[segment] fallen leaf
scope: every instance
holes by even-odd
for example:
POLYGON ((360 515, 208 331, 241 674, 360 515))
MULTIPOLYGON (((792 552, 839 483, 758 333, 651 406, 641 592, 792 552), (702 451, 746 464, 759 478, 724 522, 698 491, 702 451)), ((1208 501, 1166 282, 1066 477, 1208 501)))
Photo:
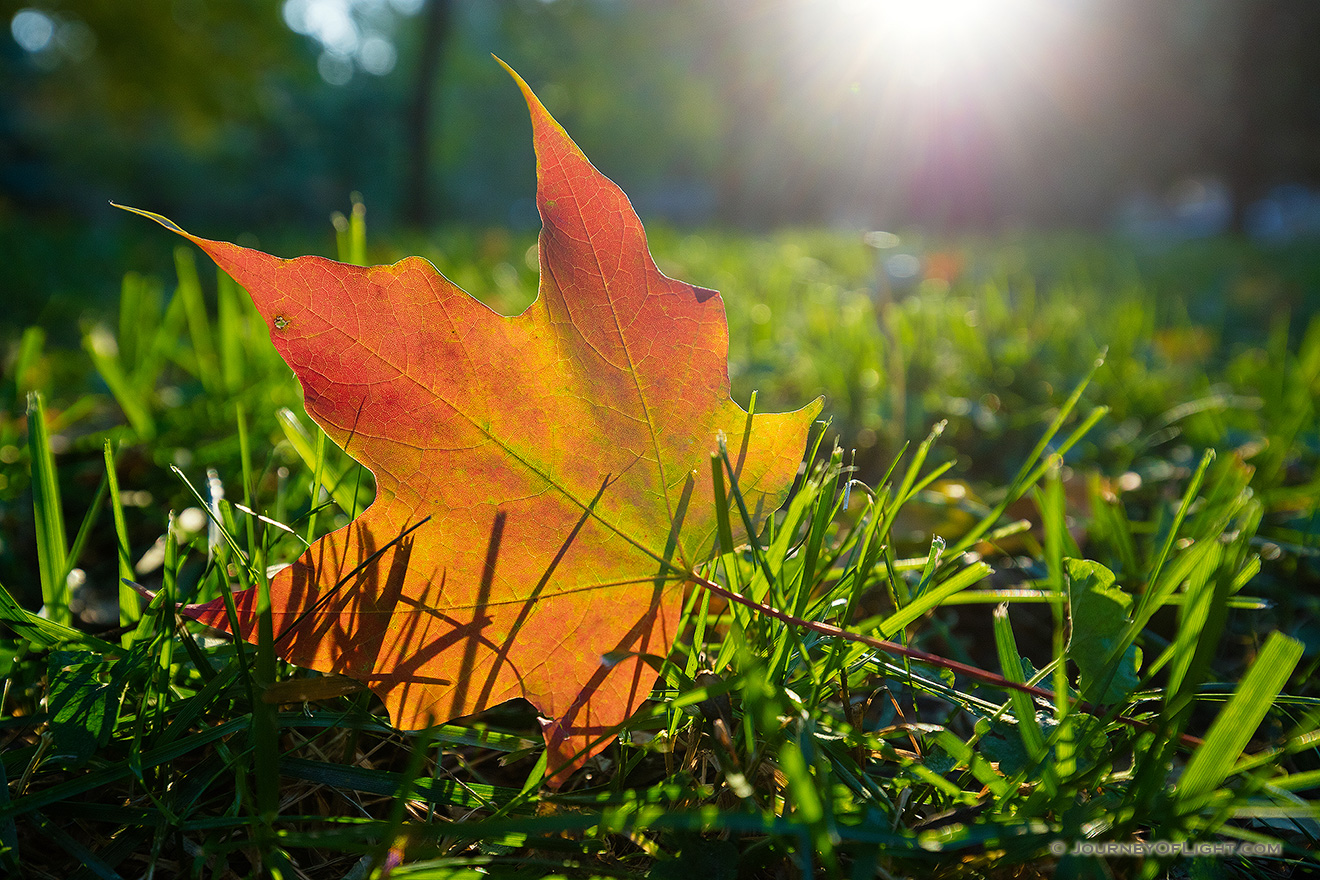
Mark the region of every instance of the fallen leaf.
MULTIPOLYGON (((270 583, 277 653, 294 664, 358 678, 381 697, 397 728, 418 729, 523 696, 541 712, 551 786, 601 749, 648 695, 676 633, 685 578, 712 551, 716 526, 708 461, 723 434, 749 506, 763 515, 778 507, 794 479, 820 399, 794 413, 748 415, 729 395, 726 322, 720 295, 661 275, 650 256, 641 224, 623 192, 596 170, 515 73, 531 111, 538 177, 540 284, 538 299, 519 317, 500 316, 449 282, 424 259, 412 256, 390 266, 356 267, 317 257, 283 258, 191 235, 159 215, 147 215, 196 243, 251 294, 278 350, 301 381, 307 410, 331 439, 375 474, 376 501, 350 524, 322 538, 270 583)), ((256 641, 256 590, 235 594, 244 639, 256 641)), ((219 600, 187 611, 198 621, 228 631, 224 607, 219 600)))

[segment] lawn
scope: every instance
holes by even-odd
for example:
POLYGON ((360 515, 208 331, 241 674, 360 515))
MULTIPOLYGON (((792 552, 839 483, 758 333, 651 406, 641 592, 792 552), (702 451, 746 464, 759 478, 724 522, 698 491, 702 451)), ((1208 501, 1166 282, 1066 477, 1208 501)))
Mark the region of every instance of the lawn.
MULTIPOLYGON (((237 645, 173 614, 173 604, 211 599, 249 585, 371 502, 372 476, 327 440, 302 408, 300 390, 244 292, 186 246, 169 275, 124 274, 117 307, 92 308, 71 346, 37 326, 8 328, 0 402, 0 666, 4 667, 0 863, 19 877, 584 877, 977 876, 1289 877, 1320 868, 1320 519, 1320 248, 1212 241, 1140 246, 1099 237, 1020 235, 961 240, 820 231, 749 234, 657 229, 650 243, 667 274, 722 291, 728 315, 733 398, 760 411, 787 411, 825 394, 824 417, 790 501, 755 538, 705 565, 652 699, 611 745, 556 792, 542 785, 546 763, 534 711, 517 702, 416 734, 394 731, 378 700, 353 682, 276 663, 266 645, 237 645), (986 677, 924 658, 927 654, 986 671, 986 677), (1102 847, 1146 845, 1141 857, 1102 847)), ((362 264, 422 253, 458 284, 503 313, 518 313, 536 294, 535 235, 461 228, 368 245, 360 212, 338 224, 339 258, 362 264)), ((716 513, 735 524, 744 516, 735 482, 716 513)))

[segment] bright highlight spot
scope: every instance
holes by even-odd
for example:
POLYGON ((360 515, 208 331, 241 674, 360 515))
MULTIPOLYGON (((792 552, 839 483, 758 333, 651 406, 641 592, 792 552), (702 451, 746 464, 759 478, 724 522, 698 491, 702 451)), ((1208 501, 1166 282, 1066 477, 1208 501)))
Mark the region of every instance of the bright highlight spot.
POLYGON ((350 0, 287 0, 283 7, 284 20, 293 31, 316 38, 328 51, 341 55, 350 55, 356 50, 360 41, 360 34, 351 14, 350 0))
POLYGON ((1050 0, 802 0, 796 7, 791 29, 811 44, 809 51, 818 57, 831 59, 849 73, 854 91, 864 89, 868 78, 880 74, 890 88, 915 85, 983 89, 1023 64, 1024 58, 1033 54, 1046 38, 1047 23, 1053 16, 1050 0))
POLYGON ((387 4, 380 0, 285 0, 282 7, 283 18, 290 29, 318 41, 322 49, 317 65, 321 78, 331 85, 344 85, 350 81, 356 66, 374 76, 384 76, 393 70, 397 61, 397 49, 381 29, 387 31, 391 28, 383 16, 391 9, 398 15, 412 15, 421 8, 420 0, 392 0, 387 4))
POLYGON ((324 81, 330 85, 341 86, 346 84, 352 79, 353 71, 353 65, 350 58, 335 52, 327 50, 322 52, 319 57, 317 63, 318 72, 324 81))
POLYGON ((948 50, 972 46, 987 30, 1002 21, 1006 4, 984 0, 893 0, 884 11, 891 27, 900 40, 919 52, 941 53, 948 50))
POLYGON ((397 53, 393 44, 379 35, 372 35, 364 39, 358 51, 358 61, 365 71, 376 76, 383 76, 393 70, 397 59, 397 53))
POLYGON ((49 47, 55 35, 55 24, 51 17, 42 12, 32 9, 22 9, 15 14, 11 21, 11 32, 17 44, 26 52, 35 53, 43 51, 49 47))
POLYGON ((1036 3, 1029 0, 891 0, 873 4, 876 26, 882 29, 884 42, 890 51, 889 66, 919 81, 939 81, 960 70, 992 73, 985 62, 1030 38, 1036 3))

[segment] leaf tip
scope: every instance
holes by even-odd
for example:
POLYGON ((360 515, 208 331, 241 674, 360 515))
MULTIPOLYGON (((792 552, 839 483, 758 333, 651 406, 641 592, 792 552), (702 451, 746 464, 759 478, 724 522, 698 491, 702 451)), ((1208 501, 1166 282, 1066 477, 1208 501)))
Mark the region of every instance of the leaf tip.
POLYGON ((825 400, 825 395, 821 394, 806 405, 803 409, 810 413, 810 419, 814 421, 819 414, 823 411, 825 400))
POLYGON ((497 56, 491 56, 512 76, 523 95, 531 115, 538 159, 542 158, 543 138, 548 136, 551 143, 555 143, 557 150, 575 153, 585 160, 585 157, 563 128, 542 103, 526 81, 509 65, 497 56))
POLYGON ((192 236, 172 221, 162 215, 140 209, 130 206, 119 204, 112 200, 108 203, 116 208, 145 217, 154 221, 166 228, 176 233, 185 237, 192 238, 192 236))
POLYGON ((511 66, 498 56, 492 53, 491 57, 512 77, 530 104, 540 105, 539 101, 535 96, 527 82, 511 66))

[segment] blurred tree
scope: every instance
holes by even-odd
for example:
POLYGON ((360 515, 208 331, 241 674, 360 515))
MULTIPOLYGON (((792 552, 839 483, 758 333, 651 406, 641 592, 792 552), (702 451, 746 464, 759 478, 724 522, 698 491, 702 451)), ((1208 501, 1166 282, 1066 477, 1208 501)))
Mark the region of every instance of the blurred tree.
POLYGON ((420 44, 405 121, 405 135, 407 155, 404 212, 404 219, 415 226, 424 226, 433 218, 435 209, 428 171, 432 163, 433 123, 437 108, 436 99, 437 79, 443 65, 452 27, 453 13, 452 0, 427 0, 421 17, 420 44))
POLYGON ((1235 55, 1232 59, 1231 109, 1219 141, 1220 164, 1234 198, 1234 227, 1239 231, 1245 231, 1250 206, 1273 186, 1290 183, 1320 184, 1320 54, 1315 50, 1320 41, 1320 5, 1291 3, 1280 0, 1240 0, 1233 29, 1236 36, 1235 55))
MULTIPOLYGON (((0 0, 0 12, 16 39, 3 54, 3 101, 6 118, 4 150, 28 158, 17 166, 6 165, 4 184, 9 197, 27 197, 39 208, 59 204, 103 204, 104 192, 76 191, 59 176, 73 168, 94 168, 98 182, 117 189, 200 167, 193 159, 222 161, 246 144, 263 139, 262 129, 286 111, 290 96, 316 76, 302 42, 279 19, 278 8, 263 0, 142 0, 130 4, 111 0, 46 0, 32 4, 0 0)), ((68 182, 81 188, 91 181, 80 174, 68 182)))
POLYGON ((525 114, 490 52, 518 68, 599 166, 630 192, 643 212, 691 222, 720 218, 743 225, 813 222, 891 225, 1095 224, 1109 222, 1116 202, 1133 191, 1159 194, 1189 175, 1227 180, 1241 207, 1280 182, 1320 182, 1320 54, 1320 4, 1294 5, 1275 0, 1000 0, 993 4, 867 0, 510 0, 465 4, 434 0, 0 0, 12 39, 0 40, 0 197, 23 212, 63 208, 99 216, 109 196, 176 213, 253 224, 263 217, 319 221, 354 189, 363 193, 375 219, 428 223, 438 216, 523 225, 536 223, 525 114))

